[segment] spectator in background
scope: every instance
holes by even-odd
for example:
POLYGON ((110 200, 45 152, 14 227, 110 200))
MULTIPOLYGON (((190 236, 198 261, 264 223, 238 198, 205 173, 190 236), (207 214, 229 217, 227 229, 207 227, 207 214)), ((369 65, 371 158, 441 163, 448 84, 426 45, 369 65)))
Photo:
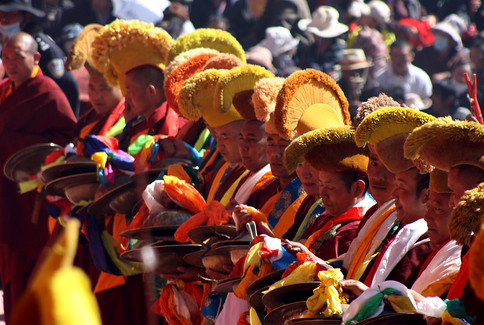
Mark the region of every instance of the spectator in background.
POLYGON ((252 64, 259 65, 264 67, 268 70, 275 74, 277 71, 273 64, 273 59, 272 54, 270 50, 264 47, 260 46, 254 46, 247 51, 245 55, 248 64, 252 64))
POLYGON ((392 44, 390 51, 390 61, 383 73, 376 78, 377 82, 386 87, 399 86, 404 89, 405 94, 414 93, 420 96, 424 100, 429 98, 432 93, 432 84, 430 79, 426 72, 412 64, 414 53, 412 47, 407 41, 398 40, 392 44))
POLYGON ((460 34, 465 30, 461 29, 466 26, 459 17, 455 15, 452 15, 443 21, 436 24, 432 29, 432 31, 435 37, 433 45, 425 47, 416 53, 413 64, 424 70, 432 79, 450 75, 451 67, 458 61, 465 60, 468 55, 467 51, 463 48, 460 34))
POLYGON ((29 34, 36 40, 41 58, 39 62, 39 66, 45 75, 51 78, 56 82, 66 95, 73 110, 75 115, 78 116, 79 104, 79 92, 77 83, 72 74, 64 70, 64 62, 65 54, 61 48, 47 35, 43 31, 41 25, 41 19, 45 17, 44 12, 32 7, 30 0, 9 0, 0 2, 0 30, 1 38, 5 39, 17 32, 23 31, 29 34))
POLYGON ((192 32, 196 29, 195 28, 190 20, 189 15, 188 7, 182 3, 173 1, 163 12, 163 20, 157 23, 155 25, 164 29, 175 39, 182 35, 192 32))
POLYGON ((370 70, 370 75, 374 77, 378 76, 385 68, 388 51, 388 47, 395 39, 395 35, 388 30, 387 25, 390 21, 390 8, 382 1, 375 0, 366 4, 362 2, 355 2, 353 7, 358 7, 358 10, 354 10, 355 14, 360 14, 356 21, 359 26, 348 35, 348 48, 360 48, 364 50, 366 57, 373 62, 373 66, 370 70))
POLYGON ((88 0, 76 5, 72 8, 65 11, 62 18, 61 22, 61 26, 64 26, 68 24, 78 23, 83 26, 85 26, 89 24, 96 23, 103 25, 107 24, 113 21, 115 18, 113 14, 113 6, 111 0, 88 0))
POLYGON ((232 1, 220 0, 194 0, 191 5, 189 12, 191 21, 195 28, 205 28, 210 27, 210 23, 217 19, 214 17, 226 17, 226 13, 228 12, 232 5, 232 1))
POLYGON ((321 6, 313 13, 312 18, 302 19, 298 22, 298 27, 303 31, 310 33, 314 38, 314 42, 308 46, 301 44, 297 56, 296 65, 302 68, 311 68, 325 72, 333 76, 334 68, 341 60, 345 47, 345 42, 342 37, 348 30, 348 26, 339 22, 339 14, 337 10, 332 7, 326 6, 321 6))
POLYGON ((272 53, 272 61, 278 76, 286 77, 298 69, 295 64, 293 57, 296 52, 299 43, 299 39, 293 38, 290 32, 287 28, 280 26, 276 27, 269 27, 266 31, 266 37, 258 45, 266 48, 272 53))
POLYGON ((432 107, 426 112, 437 117, 451 116, 453 119, 460 120, 465 120, 471 114, 470 110, 464 107, 459 107, 457 99, 457 92, 454 86, 445 81, 437 81, 433 83, 432 107))
POLYGON ((275 26, 282 26, 290 30, 293 36, 298 36, 307 41, 305 35, 298 29, 297 24, 300 19, 309 18, 310 14, 309 8, 306 0, 238 0, 227 13, 227 18, 230 24, 229 32, 240 42, 244 49, 248 49, 263 40, 265 36, 265 31, 268 27, 275 26))

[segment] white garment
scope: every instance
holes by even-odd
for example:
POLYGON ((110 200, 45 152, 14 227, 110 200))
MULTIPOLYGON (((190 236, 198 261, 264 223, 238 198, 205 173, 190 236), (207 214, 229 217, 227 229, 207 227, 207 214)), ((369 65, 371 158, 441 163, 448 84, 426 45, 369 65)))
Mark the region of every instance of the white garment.
MULTIPOLYGON (((394 205, 394 199, 391 199, 380 206, 367 221, 364 225, 359 232, 357 237, 352 242, 348 250, 345 254, 343 258, 343 266, 347 271, 351 264, 357 249, 361 242, 373 223, 383 214, 394 205)), ((395 211, 389 215, 385 221, 384 221, 372 240, 371 244, 367 253, 365 256, 365 261, 374 253, 386 236, 396 219, 396 211, 395 211)))
POLYGON ((462 246, 458 245, 454 240, 451 240, 439 250, 439 251, 432 259, 425 269, 416 280, 411 289, 412 289, 420 293, 432 283, 444 278, 459 271, 461 263, 461 258, 460 260, 462 246))
POLYGON ((398 86, 403 88, 405 94, 412 93, 418 94, 422 99, 426 99, 431 97, 432 92, 432 84, 429 75, 423 70, 409 63, 408 69, 408 73, 404 76, 402 76, 395 74, 390 64, 389 64, 384 72, 375 78, 378 83, 384 88, 388 88, 398 86))
POLYGON ((234 197, 234 199, 240 204, 245 204, 247 201, 254 187, 262 176, 268 172, 270 171, 270 165, 268 164, 262 168, 258 171, 247 178, 242 185, 241 184, 234 197))
POLYGON ((372 280, 372 286, 383 282, 401 260, 410 250, 419 245, 429 241, 428 239, 417 242, 420 237, 428 230, 426 221, 424 219, 420 219, 410 224, 408 224, 401 229, 399 231, 392 242, 388 247, 383 256, 372 280))
POLYGON ((240 315, 244 312, 248 311, 249 309, 247 300, 238 298, 233 292, 227 293, 227 297, 220 313, 217 317, 215 321, 215 325, 237 325, 240 315))

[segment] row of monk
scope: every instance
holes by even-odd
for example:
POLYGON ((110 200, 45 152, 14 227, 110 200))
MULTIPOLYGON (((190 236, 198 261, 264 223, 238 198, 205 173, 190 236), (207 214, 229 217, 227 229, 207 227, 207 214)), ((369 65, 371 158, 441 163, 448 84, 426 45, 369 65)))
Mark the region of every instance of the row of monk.
MULTIPOLYGON (((261 66, 246 64, 244 51, 235 38, 222 30, 200 29, 174 40, 162 29, 137 21, 117 20, 105 26, 88 25, 75 40, 66 64, 67 69, 88 69, 91 107, 77 123, 64 95, 51 79, 44 77, 37 65, 39 58, 35 41, 25 33, 14 34, 4 46, 2 57, 8 77, 0 85, 0 161, 5 171, 0 183, 0 266, 6 321, 12 324, 279 324, 386 323, 484 323, 482 271, 484 233, 479 235, 484 203, 484 126, 477 122, 438 118, 400 105, 384 93, 363 103, 352 122, 344 92, 330 76, 311 68, 280 79, 261 66)), ((483 124, 477 101, 473 101, 475 118, 483 124)))

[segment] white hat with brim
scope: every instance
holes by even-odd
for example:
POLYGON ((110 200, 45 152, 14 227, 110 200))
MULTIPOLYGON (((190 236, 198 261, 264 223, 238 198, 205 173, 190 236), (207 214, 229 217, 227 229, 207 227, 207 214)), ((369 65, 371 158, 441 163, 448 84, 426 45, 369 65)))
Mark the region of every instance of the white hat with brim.
POLYGON ((461 36, 460 36, 458 31, 458 27, 447 21, 443 21, 438 23, 430 30, 435 31, 439 31, 444 33, 450 36, 454 42, 456 42, 459 47, 462 47, 462 41, 461 36))
POLYGON ((299 43, 299 39, 293 38, 290 32, 287 28, 280 26, 276 26, 274 27, 270 27, 266 29, 266 37, 258 45, 269 49, 274 57, 278 56, 297 47, 299 43))
POLYGON ((367 61, 364 51, 361 49, 344 49, 343 52, 342 58, 340 62, 340 66, 343 71, 363 69, 373 66, 372 62, 367 61))
POLYGON ((0 4, 0 12, 5 12, 22 11, 27 12, 37 17, 41 18, 45 16, 45 14, 43 11, 36 8, 32 6, 32 4, 30 0, 10 0, 12 1, 7 1, 0 4))
POLYGON ((310 32, 315 35, 322 38, 333 38, 339 36, 348 31, 348 26, 344 25, 338 21, 339 15, 338 11, 334 8, 329 6, 319 6, 314 12, 311 19, 301 19, 298 23, 298 27, 303 31, 310 32))

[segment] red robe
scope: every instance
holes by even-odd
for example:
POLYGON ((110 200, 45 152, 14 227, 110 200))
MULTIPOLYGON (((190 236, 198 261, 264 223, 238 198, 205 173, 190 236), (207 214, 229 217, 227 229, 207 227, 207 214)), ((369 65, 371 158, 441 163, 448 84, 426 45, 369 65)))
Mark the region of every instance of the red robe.
MULTIPOLYGON (((0 163, 2 167, 9 157, 20 149, 39 143, 53 142, 62 145, 67 144, 71 139, 74 126, 76 121, 66 96, 53 80, 45 76, 39 71, 36 77, 30 79, 22 84, 0 103, 0 163)), ((0 182, 0 270, 4 294, 7 320, 13 305, 25 288, 27 279, 48 237, 47 216, 45 209, 41 209, 37 223, 32 223, 32 213, 36 195, 35 191, 20 195, 16 184, 6 178, 2 173, 0 182)), ((0 92, 9 86, 9 79, 4 79, 0 85, 0 92)))

